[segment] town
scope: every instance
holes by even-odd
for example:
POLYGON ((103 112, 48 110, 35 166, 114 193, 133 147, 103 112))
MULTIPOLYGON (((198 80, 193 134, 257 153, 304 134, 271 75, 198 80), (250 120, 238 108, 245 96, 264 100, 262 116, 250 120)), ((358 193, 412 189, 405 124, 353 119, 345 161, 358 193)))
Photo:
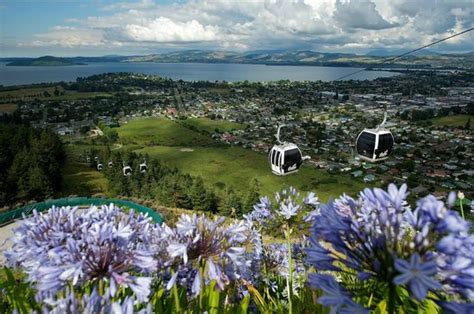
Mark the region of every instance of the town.
POLYGON ((403 74, 389 78, 381 78, 371 81, 299 82, 282 81, 254 83, 250 82, 197 82, 175 81, 154 76, 124 73, 99 75, 79 79, 73 83, 41 85, 50 90, 39 94, 15 96, 5 88, 0 92, 0 101, 4 103, 15 101, 19 107, 16 113, 36 127, 50 127, 63 136, 102 135, 104 126, 110 130, 131 120, 146 117, 157 117, 175 120, 204 117, 213 120, 223 120, 245 124, 245 128, 230 130, 214 130, 208 133, 218 142, 267 153, 275 141, 276 128, 281 124, 287 125, 282 136, 284 140, 296 143, 304 152, 312 157, 309 163, 332 174, 341 174, 363 182, 382 186, 392 182, 407 182, 416 197, 430 193, 443 198, 449 190, 473 191, 474 183, 472 125, 470 119, 474 113, 474 89, 472 76, 467 73, 425 72, 403 74), (354 146, 357 135, 365 128, 374 128, 382 121, 385 111, 388 116, 387 126, 395 138, 395 147, 391 158, 383 162, 375 163, 365 162, 356 157, 354 146))

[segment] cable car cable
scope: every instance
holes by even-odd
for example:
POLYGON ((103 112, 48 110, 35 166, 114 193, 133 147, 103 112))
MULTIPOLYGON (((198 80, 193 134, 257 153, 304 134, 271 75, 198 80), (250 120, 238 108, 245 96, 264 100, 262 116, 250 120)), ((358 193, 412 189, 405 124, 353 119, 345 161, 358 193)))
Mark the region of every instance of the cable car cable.
POLYGON ((382 61, 375 64, 348 74, 342 76, 334 80, 336 81, 341 80, 347 77, 354 75, 372 68, 378 65, 394 61, 405 56, 415 52, 429 47, 450 39, 456 37, 474 30, 474 27, 452 35, 433 42, 423 46, 404 53, 400 55, 393 57, 386 58, 386 60, 382 60, 382 61))

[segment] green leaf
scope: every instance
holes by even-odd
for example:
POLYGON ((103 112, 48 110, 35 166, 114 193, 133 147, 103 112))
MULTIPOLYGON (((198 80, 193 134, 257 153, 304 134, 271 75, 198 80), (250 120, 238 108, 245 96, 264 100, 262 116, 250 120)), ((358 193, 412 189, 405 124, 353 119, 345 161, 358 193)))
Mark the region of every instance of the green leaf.
POLYGON ((250 299, 250 294, 247 294, 241 302, 238 310, 238 314, 243 314, 247 313, 250 299))
POLYGON ((387 304, 386 300, 381 300, 383 301, 379 302, 374 312, 374 314, 383 314, 387 313, 387 304))
POLYGON ((220 303, 219 305, 220 296, 221 292, 217 289, 215 287, 215 282, 213 281, 209 287, 209 295, 208 299, 209 309, 210 314, 219 313, 219 309, 220 303))

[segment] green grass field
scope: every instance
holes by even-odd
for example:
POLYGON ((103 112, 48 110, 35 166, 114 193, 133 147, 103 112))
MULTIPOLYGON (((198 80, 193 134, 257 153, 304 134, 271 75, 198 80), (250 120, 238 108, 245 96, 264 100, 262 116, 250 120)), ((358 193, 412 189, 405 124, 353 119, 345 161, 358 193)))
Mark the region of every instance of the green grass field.
POLYGON ((246 125, 234 122, 227 121, 223 120, 214 120, 203 118, 188 118, 190 119, 183 120, 182 123, 190 126, 194 127, 199 130, 203 130, 207 132, 214 132, 216 128, 223 132, 227 132, 233 130, 246 128, 246 125))
POLYGON ((79 155, 92 148, 98 149, 100 147, 96 146, 77 144, 67 144, 65 147, 67 156, 65 164, 63 167, 62 172, 64 181, 63 188, 61 192, 61 196, 77 195, 84 196, 90 196, 99 193, 106 194, 107 190, 107 181, 101 174, 101 173, 92 168, 85 162, 78 159, 79 155))
POLYGON ((17 105, 15 104, 0 104, 0 113, 4 113, 4 112, 8 113, 12 113, 13 112, 17 109, 17 105))
POLYGON ((448 116, 436 118, 432 119, 433 125, 441 126, 460 127, 464 127, 469 119, 471 119, 471 122, 470 129, 474 129, 474 115, 455 115, 451 116, 448 116))
POLYGON ((56 86, 45 87, 29 88, 23 88, 15 90, 0 91, 0 101, 4 102, 9 101, 13 102, 23 100, 39 99, 58 100, 71 100, 84 99, 98 97, 109 97, 113 95, 111 93, 97 92, 80 92, 72 90, 66 90, 61 86, 56 86), (55 89, 63 93, 63 95, 54 95, 55 89), (44 95, 46 91, 49 96, 44 95))
POLYGON ((163 119, 148 118, 146 119, 140 119, 131 121, 117 129, 119 136, 124 144, 136 144, 150 146, 162 145, 169 146, 209 146, 217 144, 210 137, 203 135, 189 129, 175 121, 163 119))
MULTIPOLYGON (((246 191, 250 182, 256 177, 261 185, 261 194, 270 195, 283 188, 294 186, 303 191, 316 191, 321 199, 325 200, 345 193, 354 195, 364 187, 362 182, 354 180, 347 176, 331 175, 324 171, 308 166, 303 166, 297 174, 281 177, 272 174, 269 167, 266 154, 261 154, 241 147, 221 146, 209 146, 210 138, 188 129, 171 120, 155 119, 144 119, 131 121, 117 129, 122 141, 133 145, 133 150, 140 153, 145 153, 157 158, 168 165, 175 166, 185 173, 201 176, 206 183, 219 189, 223 188, 224 184, 242 192, 246 191), (136 144, 141 144, 143 148, 138 148, 136 144), (161 143, 159 145, 149 143, 161 143)), ((202 128, 210 125, 215 126, 214 121, 204 119, 194 123, 202 128)), ((125 145, 122 149, 130 149, 131 145, 125 145)))
POLYGON ((137 150, 137 152, 146 153, 157 158, 166 164, 175 166, 182 171, 189 174, 201 176, 206 183, 217 188, 222 188, 222 183, 244 193, 255 177, 261 185, 261 194, 270 195, 283 188, 294 186, 301 190, 310 191, 316 191, 323 200, 341 195, 342 193, 355 194, 363 188, 363 184, 348 177, 337 175, 331 175, 324 171, 308 166, 303 166, 297 174, 280 177, 271 173, 267 160, 267 156, 250 150, 239 147, 192 147, 192 151, 187 147, 152 146, 137 150))

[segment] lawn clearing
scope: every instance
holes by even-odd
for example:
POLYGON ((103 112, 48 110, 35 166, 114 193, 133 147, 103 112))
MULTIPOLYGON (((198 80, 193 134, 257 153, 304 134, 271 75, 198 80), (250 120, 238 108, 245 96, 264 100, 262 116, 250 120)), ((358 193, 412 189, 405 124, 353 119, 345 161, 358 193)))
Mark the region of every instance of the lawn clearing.
POLYGON ((8 103, 9 104, 0 104, 0 113, 10 113, 14 112, 17 108, 17 106, 16 104, 12 104, 8 103))
POLYGON ((432 119, 433 125, 441 126, 460 127, 464 127, 469 119, 471 119, 471 122, 470 129, 474 129, 474 115, 451 115, 453 116, 448 116, 436 118, 432 119))
POLYGON ((243 193, 247 191, 250 184, 255 177, 261 185, 260 191, 262 195, 272 195, 283 188, 293 186, 302 191, 316 191, 319 197, 325 201, 345 193, 354 195, 364 187, 363 183, 345 176, 328 174, 324 171, 304 165, 297 174, 280 177, 271 173, 267 160, 267 156, 241 147, 194 147, 192 152, 188 151, 183 152, 183 147, 157 146, 135 150, 139 153, 145 153, 157 158, 166 164, 176 167, 185 173, 197 176, 201 176, 208 185, 213 186, 217 189, 222 188, 222 183, 233 188, 238 191, 243 193))
POLYGON ((164 119, 149 118, 143 119, 132 120, 116 129, 123 144, 135 144, 151 146, 161 145, 168 146, 209 146, 216 145, 216 142, 209 137, 198 133, 180 124, 176 121, 164 119))
MULTIPOLYGON (((202 177, 206 184, 222 191, 225 186, 231 187, 240 192, 245 193, 253 179, 257 179, 261 186, 260 191, 262 195, 271 195, 279 190, 293 186, 302 191, 317 191, 319 196, 325 201, 345 193, 354 195, 365 186, 362 182, 343 175, 332 175, 322 170, 304 164, 297 174, 280 177, 272 174, 267 159, 267 155, 243 148, 218 144, 209 137, 182 125, 183 121, 178 121, 153 118, 132 120, 117 129, 120 139, 124 145, 120 150, 130 150, 155 157, 167 165, 176 167, 184 173, 202 177)), ((191 123, 199 130, 213 130, 218 124, 223 128, 243 127, 242 125, 220 120, 198 119, 188 119, 183 122, 191 123)))
POLYGON ((91 196, 98 193, 106 194, 107 190, 107 181, 100 172, 93 168, 87 163, 78 159, 79 154, 81 154, 91 149, 92 148, 99 149, 103 146, 98 146, 74 144, 65 145, 66 151, 66 161, 62 169, 63 178, 64 182, 62 191, 61 192, 62 196, 76 195, 85 196, 91 196))
POLYGON ((217 129, 221 132, 227 132, 233 130, 243 129, 247 127, 245 124, 223 120, 213 120, 206 118, 189 118, 181 122, 198 130, 203 130, 212 133, 217 129))

